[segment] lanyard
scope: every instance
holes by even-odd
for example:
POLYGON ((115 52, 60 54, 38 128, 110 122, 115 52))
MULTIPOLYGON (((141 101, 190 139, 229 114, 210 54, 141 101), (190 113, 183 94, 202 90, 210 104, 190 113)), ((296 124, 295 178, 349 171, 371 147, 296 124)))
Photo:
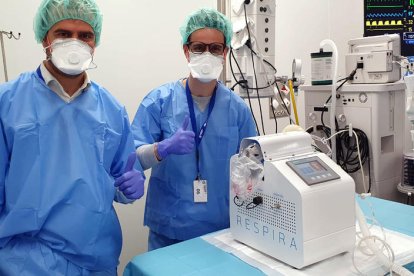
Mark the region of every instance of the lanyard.
MULTIPOLYGON (((217 87, 217 84, 211 97, 208 109, 208 113, 206 121, 202 124, 201 128, 197 135, 195 135, 196 152, 197 172, 197 177, 201 176, 200 175, 199 162, 199 145, 201 141, 204 136, 207 126, 208 121, 215 104, 215 99, 217 87)), ((186 82, 186 91, 187 101, 189 109, 191 122, 193 131, 196 133, 197 131, 197 127, 194 109, 194 104, 188 82, 188 79, 186 82)))
POLYGON ((37 74, 41 80, 43 80, 44 83, 45 81, 41 73, 41 71, 40 66, 39 66, 36 71, 37 73, 37 74))

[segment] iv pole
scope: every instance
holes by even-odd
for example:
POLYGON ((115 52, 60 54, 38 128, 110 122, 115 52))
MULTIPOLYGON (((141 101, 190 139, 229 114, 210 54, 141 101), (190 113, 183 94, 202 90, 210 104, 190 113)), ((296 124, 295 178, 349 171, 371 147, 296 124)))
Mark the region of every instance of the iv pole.
POLYGON ((6 61, 6 56, 5 52, 3 35, 10 39, 15 38, 13 39, 19 40, 21 35, 19 32, 17 36, 16 37, 13 33, 13 32, 0 31, 0 39, 1 49, 2 53, 3 65, 5 79, 6 83, 8 81, 8 77, 6 61))

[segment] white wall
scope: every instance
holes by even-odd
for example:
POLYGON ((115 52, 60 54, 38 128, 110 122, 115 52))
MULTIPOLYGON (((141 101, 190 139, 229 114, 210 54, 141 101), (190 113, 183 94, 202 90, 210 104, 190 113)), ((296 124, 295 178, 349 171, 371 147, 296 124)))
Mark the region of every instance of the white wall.
MULTIPOLYGON (((98 68, 89 72, 92 78, 110 90, 126 107, 131 119, 134 115, 139 103, 149 90, 161 84, 187 75, 186 61, 183 56, 178 28, 187 14, 196 8, 205 6, 216 7, 216 0, 181 0, 171 1, 135 0, 121 0, 113 1, 97 0, 104 15, 104 23, 101 44, 97 49, 95 58, 98 68)), ((331 38, 336 42, 340 55, 340 73, 344 75, 344 55, 347 51, 347 42, 350 38, 361 37, 363 33, 363 0, 340 0, 278 0, 276 12, 276 66, 280 75, 291 75, 292 58, 301 58, 303 63, 303 74, 310 80, 310 53, 318 50, 320 41, 326 38, 331 38)), ((41 46, 35 43, 32 28, 33 17, 41 0, 2 0, 2 9, 0 9, 0 30, 21 32, 23 37, 18 41, 5 39, 5 45, 9 79, 17 77, 20 72, 35 69, 44 57, 41 46)), ((124 242, 119 271, 122 272, 126 263, 135 255, 146 251, 148 230, 142 226, 145 200, 140 200, 131 205, 116 205, 123 231, 124 242)), ((268 119, 269 110, 267 104, 263 104, 266 133, 274 132, 274 122, 268 119)), ((299 113, 303 121, 303 97, 299 96, 298 101, 299 113)), ((287 123, 287 119, 279 120, 279 132, 287 123)), ((0 83, 5 79, 0 66, 0 83)), ((258 114, 257 102, 253 104, 254 113, 258 114)))

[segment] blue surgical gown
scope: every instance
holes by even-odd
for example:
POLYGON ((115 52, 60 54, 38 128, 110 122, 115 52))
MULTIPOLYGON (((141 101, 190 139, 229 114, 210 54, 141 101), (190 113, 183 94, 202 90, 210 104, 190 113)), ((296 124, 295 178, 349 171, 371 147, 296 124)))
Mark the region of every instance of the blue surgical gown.
POLYGON ((69 103, 64 102, 59 96, 48 88, 37 72, 23 73, 15 80, 0 86, 0 275, 19 275, 24 272, 35 275, 56 275, 65 274, 75 275, 75 271, 81 271, 82 275, 88 275, 84 270, 97 271, 116 271, 122 244, 120 224, 113 206, 113 201, 117 194, 114 185, 114 178, 122 175, 128 155, 135 150, 127 114, 124 108, 102 87, 93 82, 82 94, 69 103), (48 265, 55 267, 49 272, 48 265))
MULTIPOLYGON (((242 99, 220 83, 218 83, 214 108, 210 116, 205 134, 199 146, 200 158, 200 172, 201 178, 207 180, 208 203, 194 203, 193 190, 193 182, 197 175, 196 152, 184 155, 169 155, 161 162, 152 167, 147 194, 144 222, 151 230, 172 239, 185 240, 221 229, 229 227, 229 161, 231 156, 237 153, 241 140, 246 137, 256 136, 255 125, 249 109, 242 99)), ((136 147, 161 141, 172 136, 182 125, 185 115, 189 116, 189 109, 185 89, 180 81, 161 86, 148 94, 140 105, 132 124, 132 130, 136 147)), ((193 130, 196 134, 207 118, 208 108, 202 112, 194 105, 195 114, 198 130, 193 130)), ((190 123, 187 129, 192 128, 190 123)))

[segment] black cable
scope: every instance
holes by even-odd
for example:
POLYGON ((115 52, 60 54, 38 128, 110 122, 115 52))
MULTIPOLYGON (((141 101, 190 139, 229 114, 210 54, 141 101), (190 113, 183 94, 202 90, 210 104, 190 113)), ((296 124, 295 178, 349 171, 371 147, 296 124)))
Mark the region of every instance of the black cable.
MULTIPOLYGON (((348 138, 356 139, 353 135, 351 138, 348 134, 341 133, 336 136, 336 142, 337 163, 348 173, 352 173, 358 171, 360 167, 358 156, 353 154, 358 151, 357 150, 356 144, 352 147, 348 138), (342 139, 343 137, 349 137, 343 140, 342 139), (344 148, 348 149, 345 153, 344 148), (345 143, 346 145, 340 144, 345 143)), ((372 184, 371 177, 371 171, 368 139, 365 133, 361 130, 354 128, 358 136, 359 141, 360 141, 359 145, 361 152, 361 160, 362 164, 368 163, 368 174, 369 184, 367 193, 371 191, 372 184), (363 137, 359 137, 358 133, 359 134, 363 137)), ((326 136, 329 137, 331 132, 329 127, 326 127, 323 120, 325 109, 323 109, 321 113, 321 124, 320 128, 324 131, 326 136)), ((338 81, 344 80, 336 89, 337 92, 348 80, 352 80, 357 71, 358 67, 351 72, 349 76, 345 78, 338 81)), ((340 131, 336 117, 335 118, 335 126, 336 132, 340 131)), ((326 101, 325 106, 331 99, 332 95, 330 95, 326 101)), ((329 142, 330 146, 331 144, 330 140, 329 142)))
POLYGON ((370 160, 371 161, 370 155, 368 155, 368 181, 369 179, 368 193, 372 192, 371 191, 372 184, 371 181, 371 176, 370 178, 371 172, 370 160))
POLYGON ((246 86, 248 89, 255 90, 261 90, 266 89, 273 86, 275 83, 276 85, 276 80, 272 83, 266 86, 262 87, 257 87, 259 88, 254 87, 250 87, 248 86, 248 82, 246 81, 240 80, 242 81, 237 81, 231 88, 233 91, 234 89, 237 85, 239 85, 243 88, 246 89, 246 86))
MULTIPOLYGON (((256 90, 259 106, 261 121, 262 128, 264 136, 265 135, 266 135, 264 127, 263 113, 262 110, 261 102, 258 89, 256 90)), ((244 9, 244 14, 246 26, 248 33, 248 40, 251 41, 250 29, 248 24, 246 8, 246 4, 243 5, 244 9)), ((257 76, 255 68, 255 66, 253 53, 254 52, 250 51, 251 55, 252 63, 253 70, 255 79, 256 87, 258 87, 257 76)))
MULTIPOLYGON (((277 72, 277 70, 270 62, 263 58, 258 55, 253 49, 251 45, 250 40, 248 40, 245 45, 249 48, 252 53, 259 58, 265 63, 273 69, 275 75, 277 72)), ((277 133, 278 125, 274 107, 273 108, 272 102, 270 105, 272 110, 273 116, 275 121, 276 131, 275 133, 277 133)), ((277 85, 276 77, 273 83, 272 83, 267 86, 260 88, 250 88, 253 89, 265 89, 274 85, 278 86, 277 85)), ((236 83, 235 85, 237 85, 236 83)), ((288 112, 289 114, 289 111, 288 112)))
POLYGON ((253 209, 262 204, 263 204, 263 197, 259 196, 257 196, 253 198, 252 202, 251 202, 246 205, 246 209, 253 209))
MULTIPOLYGON (((355 136, 350 137, 348 133, 348 127, 340 130, 347 130, 346 132, 341 133, 337 135, 337 163, 348 173, 354 173, 360 170, 361 168, 358 155, 358 149, 355 136)), ((369 184, 367 193, 371 191, 371 179, 370 154, 369 143, 367 135, 361 130, 357 128, 353 128, 358 138, 358 143, 360 151, 361 162, 363 166, 367 161, 369 184)))
POLYGON ((259 57, 259 55, 252 49, 251 44, 249 41, 246 44, 246 45, 253 53, 255 55, 259 58, 261 58, 264 62, 265 63, 271 67, 275 72, 276 74, 277 72, 277 70, 270 62, 263 58, 259 57))
MULTIPOLYGON (((343 81, 336 89, 336 93, 348 80, 352 80, 358 68, 357 66, 348 76, 344 78, 337 81, 338 82, 343 81)), ((324 127, 325 125, 323 119, 323 117, 325 110, 322 110, 321 117, 321 122, 324 127)), ((326 101, 324 105, 324 107, 328 104, 331 99, 332 95, 330 95, 326 101)), ((336 117, 335 118, 336 120, 336 117)))
POLYGON ((337 85, 336 91, 337 91, 350 79, 345 79, 338 87, 337 85))
MULTIPOLYGON (((350 76, 346 77, 342 83, 336 88, 336 92, 337 91, 348 81, 350 76)), ((325 111, 325 110, 326 109, 322 110, 321 115, 321 122, 324 127, 325 125, 323 120, 323 116, 325 111)), ((331 99, 332 95, 330 95, 326 101, 324 105, 325 107, 328 104, 331 99)))
MULTIPOLYGON (((233 49, 231 47, 230 52, 230 56, 229 63, 231 71, 232 74, 234 79, 237 81, 237 79, 235 76, 235 74, 232 65, 231 58, 233 58, 236 63, 237 66, 243 80, 244 81, 247 83, 247 81, 244 76, 240 67, 234 55, 233 49)), ((258 136, 260 133, 258 126, 257 121, 253 112, 250 95, 247 86, 246 87, 247 95, 250 109, 256 128, 258 136)))
POLYGON ((322 153, 322 150, 318 147, 317 146, 312 144, 312 146, 314 150, 322 153))
MULTIPOLYGON (((320 118, 322 126, 324 126, 325 128, 324 117, 325 109, 323 109, 321 113, 321 120, 320 118)), ((325 103, 325 105, 330 101, 331 97, 330 95, 325 103)))
MULTIPOLYGON (((358 149, 355 136, 349 137, 349 126, 342 129, 338 129, 337 132, 344 130, 346 131, 338 134, 332 139, 336 139, 336 152, 337 164, 340 165, 343 170, 348 173, 355 173, 361 169, 361 165, 359 161, 358 153, 358 149)), ((368 170, 368 175, 369 183, 367 192, 371 191, 372 184, 371 177, 370 154, 369 141, 367 136, 363 130, 357 128, 353 128, 358 138, 358 145, 360 150, 361 162, 363 166, 367 162, 368 170)), ((331 128, 321 125, 317 125, 316 130, 323 131, 327 139, 331 136, 331 128)))
MULTIPOLYGON (((348 125, 346 128, 340 130, 347 130, 346 132, 340 133, 336 136, 338 137, 337 142, 337 151, 336 149, 337 157, 337 163, 348 173, 354 173, 360 169, 360 164, 358 156, 358 148, 356 143, 356 139, 354 135, 350 137, 348 133, 348 125)), ((358 138, 360 152, 362 164, 364 164, 369 158, 369 146, 368 139, 365 133, 361 130, 357 128, 353 128, 358 138)))
POLYGON ((278 133, 278 125, 275 111, 272 101, 270 104, 272 112, 274 117, 275 125, 275 133, 278 133))
MULTIPOLYGON (((253 56, 252 58, 254 74, 255 74, 256 87, 249 87, 247 82, 244 77, 236 58, 235 57, 233 49, 230 49, 230 58, 229 62, 232 75, 234 80, 235 80, 235 84, 231 88, 232 91, 238 85, 247 90, 251 89, 256 91, 258 98, 260 110, 260 113, 262 121, 262 128, 264 133, 263 117, 262 112, 261 103, 258 90, 266 89, 274 85, 278 85, 276 83, 276 79, 271 83, 266 86, 262 87, 257 87, 257 78, 255 70, 253 56), (242 75, 243 80, 237 80, 233 68, 232 62, 232 58, 234 59, 241 75, 242 75)), ((250 34, 250 30, 248 29, 249 35, 249 39, 245 44, 252 53, 263 60, 263 62, 272 68, 276 74, 277 70, 268 60, 262 58, 252 49, 250 41, 251 41, 250 34)), ((276 132, 277 134, 277 119, 273 105, 271 103, 271 107, 274 119, 275 120, 276 132)), ((255 121, 256 127, 259 135, 260 133, 256 120, 253 113, 252 114, 255 121)), ((248 94, 250 108, 252 111, 250 96, 248 92, 248 94)), ((245 13, 245 20, 247 20, 246 15, 246 10, 245 13)), ((247 27, 248 28, 248 24, 247 27)))
MULTIPOLYGON (((274 82, 269 85, 265 87, 261 87, 257 88, 253 87, 249 87, 247 82, 244 77, 233 51, 233 49, 230 49, 230 57, 229 62, 230 68, 233 78, 236 83, 229 89, 233 90, 239 84, 242 88, 247 90, 250 89, 254 90, 255 89, 259 90, 261 89, 265 89, 277 84, 275 78, 274 82), (234 72, 232 63, 232 59, 234 59, 239 70, 239 72, 242 76, 243 80, 237 80, 237 79, 234 72)), ((277 119, 274 108, 272 104, 270 104, 272 111, 275 123, 276 128, 276 132, 277 134, 278 122, 277 124, 277 119)), ((257 122, 253 114, 253 117, 255 121, 256 127, 258 134, 260 134, 258 127, 257 122)), ((250 109, 252 110, 251 102, 250 99, 249 100, 250 109)), ((250 96, 248 93, 248 99, 250 96)))
POLYGON ((260 90, 268 88, 276 84, 276 80, 272 83, 267 86, 263 87, 255 88, 257 87, 252 87, 248 86, 248 81, 244 78, 244 74, 241 71, 240 65, 239 65, 235 56, 234 53, 233 49, 231 47, 230 52, 230 56, 229 63, 231 71, 233 78, 236 83, 231 87, 232 91, 238 85, 239 85, 244 89, 250 89, 254 90, 256 89, 260 90), (235 61, 240 73, 241 74, 243 79, 242 80, 238 80, 235 75, 234 69, 233 68, 232 59, 235 61))
POLYGON ((248 85, 247 84, 246 82, 241 80, 242 81, 237 81, 230 89, 234 91, 235 87, 238 85, 239 85, 243 88, 244 88, 248 85))
POLYGON ((243 206, 244 202, 243 200, 240 205, 238 202, 237 204, 236 199, 239 199, 237 195, 233 198, 233 200, 234 204, 239 207, 243 206))

